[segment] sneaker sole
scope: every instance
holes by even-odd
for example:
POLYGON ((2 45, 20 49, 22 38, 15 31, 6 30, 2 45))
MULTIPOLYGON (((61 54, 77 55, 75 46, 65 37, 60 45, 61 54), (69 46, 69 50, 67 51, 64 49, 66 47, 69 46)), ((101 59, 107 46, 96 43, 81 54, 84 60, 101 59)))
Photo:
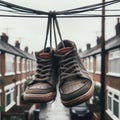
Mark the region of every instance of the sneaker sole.
POLYGON ((87 92, 81 96, 78 97, 74 99, 67 101, 61 100, 63 105, 67 107, 72 107, 84 102, 88 100, 89 98, 90 100, 90 96, 91 98, 94 92, 94 83, 92 80, 92 85, 88 92, 87 92))
POLYGON ((47 102, 54 100, 55 100, 56 94, 56 92, 50 92, 52 93, 42 94, 28 94, 24 93, 24 100, 29 102, 34 103, 47 102))

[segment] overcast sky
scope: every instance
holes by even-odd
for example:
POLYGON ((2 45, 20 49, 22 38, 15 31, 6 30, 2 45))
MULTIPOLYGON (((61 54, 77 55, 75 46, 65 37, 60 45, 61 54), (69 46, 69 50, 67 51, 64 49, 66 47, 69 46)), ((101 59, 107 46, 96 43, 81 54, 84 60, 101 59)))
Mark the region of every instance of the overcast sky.
MULTIPOLYGON (((15 42, 18 39, 21 43, 21 49, 24 49, 25 45, 29 47, 29 51, 38 51, 42 49, 43 49, 45 39, 46 29, 47 19, 45 18, 41 18, 37 19, 33 18, 6 18, 0 17, 0 34, 2 34, 2 32, 6 32, 9 36, 9 41, 13 46, 15 42)), ((77 45, 78 49, 81 48, 84 50, 86 49, 86 44, 90 42, 93 47, 96 43, 96 38, 101 35, 101 18, 81 18, 77 19, 69 18, 59 18, 58 20, 63 39, 69 39, 74 41, 77 45)), ((103 0, 33 0, 4 0, 12 3, 27 7, 44 11, 48 11, 53 10, 58 11, 63 10, 80 7, 97 3, 99 3, 103 0)), ((106 18, 106 39, 107 39, 115 35, 115 26, 117 22, 117 18, 113 17, 115 18, 106 18)), ((107 7, 109 8, 116 9, 120 7, 120 3, 107 7)), ((0 11, 0 14, 4 14, 4 13, 0 11)), ((117 13, 120 15, 120 12, 117 13)))

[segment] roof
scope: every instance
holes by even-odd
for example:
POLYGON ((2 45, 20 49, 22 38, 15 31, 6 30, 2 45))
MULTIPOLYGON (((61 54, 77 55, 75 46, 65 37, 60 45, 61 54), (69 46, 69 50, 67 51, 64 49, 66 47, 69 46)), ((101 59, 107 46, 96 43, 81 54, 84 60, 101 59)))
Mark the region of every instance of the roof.
POLYGON ((11 54, 25 58, 35 60, 35 59, 34 55, 28 53, 14 46, 10 45, 10 44, 5 42, 1 40, 0 41, 0 51, 6 52, 10 54, 11 54))
MULTIPOLYGON (((105 50, 107 51, 120 47, 120 35, 116 35, 118 36, 115 36, 109 39, 105 42, 105 50)), ((93 55, 99 54, 101 51, 101 45, 99 45, 101 44, 97 45, 88 50, 84 51, 80 53, 81 58, 87 57, 93 55)))

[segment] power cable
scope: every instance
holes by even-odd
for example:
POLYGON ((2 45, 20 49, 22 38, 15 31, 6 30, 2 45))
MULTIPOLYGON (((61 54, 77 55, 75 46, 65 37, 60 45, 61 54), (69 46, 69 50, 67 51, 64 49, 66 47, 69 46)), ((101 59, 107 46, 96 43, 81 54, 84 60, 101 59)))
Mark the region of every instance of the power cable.
POLYGON ((94 10, 99 8, 103 8, 101 7, 106 6, 114 4, 120 2, 120 0, 113 0, 111 1, 103 3, 105 4, 101 3, 95 4, 86 6, 73 9, 66 10, 58 12, 57 11, 57 15, 59 15, 62 14, 60 15, 64 14, 65 15, 75 13, 84 12, 94 10))
POLYGON ((48 12, 37 10, 36 10, 29 8, 17 5, 7 2, 0 0, 0 6, 2 6, 12 9, 22 12, 31 13, 40 14, 38 15, 42 14, 40 15, 44 14, 42 15, 48 15, 48 12))
MULTIPOLYGON (((57 11, 56 13, 57 17, 59 15, 66 15, 79 13, 84 12, 93 11, 102 7, 105 6, 111 5, 116 3, 120 2, 120 0, 112 0, 108 2, 103 3, 105 4, 101 3, 95 4, 94 5, 90 5, 82 7, 72 9, 61 11, 57 11)), ((6 7, 10 9, 13 9, 20 12, 22 14, 23 13, 27 13, 25 14, 30 13, 28 14, 32 13, 30 14, 43 15, 47 15, 48 17, 49 12, 42 11, 38 10, 36 10, 29 8, 20 6, 10 3, 3 1, 0 0, 0 6, 2 6, 6 7)))

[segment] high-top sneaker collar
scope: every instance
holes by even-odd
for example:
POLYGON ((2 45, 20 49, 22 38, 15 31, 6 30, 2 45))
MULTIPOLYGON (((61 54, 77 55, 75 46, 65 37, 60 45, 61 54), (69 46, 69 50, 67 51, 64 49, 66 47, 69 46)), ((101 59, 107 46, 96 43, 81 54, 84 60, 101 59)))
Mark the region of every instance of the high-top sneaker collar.
POLYGON ((50 48, 46 48, 46 49, 39 52, 36 52, 35 54, 37 59, 38 58, 43 59, 47 59, 51 58, 51 57, 53 53, 53 49, 51 50, 50 48))
POLYGON ((62 48, 58 50, 57 51, 58 54, 63 55, 69 52, 72 48, 73 47, 65 47, 63 48, 62 48))
POLYGON ((57 54, 62 55, 69 54, 72 50, 77 51, 77 49, 75 43, 69 40, 63 40, 63 43, 62 45, 62 42, 58 45, 56 52, 57 54), (64 45, 63 47, 63 44, 65 44, 64 45))

